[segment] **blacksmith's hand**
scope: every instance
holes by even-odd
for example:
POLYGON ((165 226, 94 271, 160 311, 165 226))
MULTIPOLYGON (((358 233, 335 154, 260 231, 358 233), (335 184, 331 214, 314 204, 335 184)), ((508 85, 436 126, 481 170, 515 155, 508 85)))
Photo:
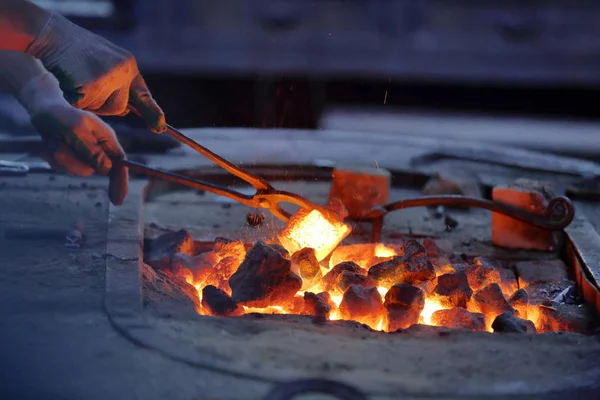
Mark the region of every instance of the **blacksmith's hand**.
POLYGON ((109 192, 111 203, 121 205, 128 191, 128 173, 126 168, 115 160, 125 159, 125 154, 117 139, 113 130, 96 115, 73 107, 64 98, 57 79, 44 68, 39 61, 25 54, 4 50, 0 55, 0 88, 15 95, 28 112, 32 123, 42 137, 46 151, 45 158, 54 169, 73 175, 86 177, 94 173, 109 176, 109 192))
POLYGON ((28 47, 27 54, 39 58, 47 70, 57 78, 66 100, 76 108, 89 111, 102 116, 122 116, 127 114, 129 103, 140 112, 142 118, 152 131, 159 133, 166 131, 166 125, 164 113, 154 100, 139 70, 135 59, 130 53, 107 40, 72 23, 60 15, 49 13, 49 19, 35 40, 28 47))

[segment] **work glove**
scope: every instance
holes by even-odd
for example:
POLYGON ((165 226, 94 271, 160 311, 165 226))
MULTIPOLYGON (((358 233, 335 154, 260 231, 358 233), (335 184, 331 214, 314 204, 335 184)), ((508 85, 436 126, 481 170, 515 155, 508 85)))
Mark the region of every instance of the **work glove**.
POLYGON ((139 111, 143 120, 152 131, 159 133, 166 131, 166 124, 164 114, 152 97, 138 69, 135 58, 128 52, 112 43, 72 23, 60 15, 51 14, 50 18, 38 36, 27 50, 28 54, 41 60, 46 69, 58 79, 66 100, 75 107, 105 116, 123 116, 128 114, 128 103, 139 111))
POLYGON ((111 202, 116 205, 121 205, 128 191, 128 169, 117 161, 125 158, 125 154, 117 139, 113 130, 97 116, 91 113, 74 108, 64 98, 57 79, 43 68, 39 61, 22 53, 8 52, 0 52, 0 89, 15 95, 20 102, 29 113, 32 124, 40 134, 45 145, 44 159, 56 170, 72 175, 87 177, 95 173, 109 176, 109 194, 111 202))

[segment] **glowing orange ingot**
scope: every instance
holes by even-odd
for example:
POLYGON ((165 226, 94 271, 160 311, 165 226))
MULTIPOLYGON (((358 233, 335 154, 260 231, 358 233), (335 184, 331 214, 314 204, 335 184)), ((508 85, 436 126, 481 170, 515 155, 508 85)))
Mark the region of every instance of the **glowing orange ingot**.
POLYGON ((326 216, 317 210, 306 210, 302 209, 290 219, 282 231, 278 235, 279 242, 291 254, 304 248, 313 248, 316 253, 316 258, 320 261, 327 257, 340 242, 350 234, 351 230, 350 226, 340 220, 336 220, 330 216, 326 216))

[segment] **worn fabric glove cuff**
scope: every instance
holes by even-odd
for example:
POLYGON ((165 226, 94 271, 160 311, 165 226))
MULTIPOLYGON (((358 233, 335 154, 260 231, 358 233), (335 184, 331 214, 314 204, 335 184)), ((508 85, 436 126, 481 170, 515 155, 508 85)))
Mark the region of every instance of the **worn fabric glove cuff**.
POLYGON ((42 64, 36 59, 19 52, 7 51, 0 52, 0 67, 3 71, 0 75, 0 91, 8 93, 18 98, 21 90, 27 83, 36 77, 47 73, 42 64))
POLYGON ((46 69, 58 77, 68 79, 68 74, 76 74, 78 81, 85 83, 94 80, 101 70, 102 66, 88 63, 86 60, 94 59, 95 54, 103 54, 107 46, 116 47, 104 39, 74 24, 60 15, 52 14, 47 23, 38 36, 26 51, 27 54, 41 60, 46 69), (63 71, 59 70, 61 64, 70 65, 70 71, 63 71))
POLYGON ((70 106, 64 98, 57 79, 51 73, 45 72, 40 75, 36 76, 23 85, 17 96, 19 101, 28 112, 31 115, 57 105, 70 106))

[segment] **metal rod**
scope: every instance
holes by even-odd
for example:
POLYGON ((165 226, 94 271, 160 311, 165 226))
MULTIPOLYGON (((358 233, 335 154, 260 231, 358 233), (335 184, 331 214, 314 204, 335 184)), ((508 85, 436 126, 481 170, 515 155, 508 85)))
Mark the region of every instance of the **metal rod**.
MULTIPOLYGON (((245 171, 241 168, 235 165, 206 148, 185 135, 171 125, 167 124, 167 133, 179 141, 183 143, 212 161, 219 166, 234 175, 243 179, 253 186, 258 190, 267 190, 271 188, 271 185, 267 181, 262 178, 245 171)), ((140 117, 142 115, 131 105, 128 106, 129 110, 140 117)))
POLYGON ((478 198, 455 195, 446 195, 444 196, 427 196, 411 199, 400 200, 372 210, 362 221, 372 221, 373 230, 371 237, 372 241, 379 241, 381 236, 384 217, 391 212, 408 208, 434 206, 457 206, 484 209, 504 215, 544 230, 557 231, 564 229, 572 222, 576 211, 568 198, 561 196, 550 200, 544 215, 535 214, 505 203, 478 198))

